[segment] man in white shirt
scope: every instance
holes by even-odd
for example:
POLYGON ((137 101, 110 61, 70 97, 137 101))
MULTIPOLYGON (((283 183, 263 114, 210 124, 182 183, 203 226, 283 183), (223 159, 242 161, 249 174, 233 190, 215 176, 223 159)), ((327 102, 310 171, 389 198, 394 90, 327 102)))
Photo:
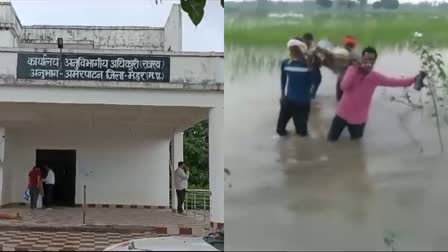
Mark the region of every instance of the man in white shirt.
POLYGON ((44 184, 44 193, 45 197, 43 201, 45 206, 48 210, 51 210, 51 208, 53 201, 53 190, 55 182, 55 177, 54 172, 50 169, 48 165, 46 165, 44 166, 47 172, 47 175, 45 179, 43 180, 44 184))
POLYGON ((183 214, 183 206, 185 199, 186 195, 186 191, 188 187, 189 172, 189 168, 185 165, 186 164, 182 161, 178 163, 178 167, 175 171, 174 173, 175 179, 175 184, 176 192, 178 200, 177 210, 179 214, 183 214))

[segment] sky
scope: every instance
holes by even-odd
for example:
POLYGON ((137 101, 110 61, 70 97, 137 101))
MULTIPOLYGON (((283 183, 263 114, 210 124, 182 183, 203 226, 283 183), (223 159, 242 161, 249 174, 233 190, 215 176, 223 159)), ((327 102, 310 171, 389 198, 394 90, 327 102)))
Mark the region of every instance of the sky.
MULTIPOLYGON (((173 3, 180 3, 180 0, 162 0, 161 4, 156 5, 154 0, 11 0, 22 25, 85 25, 108 26, 142 26, 163 27, 167 19, 173 3)), ((183 51, 207 51, 224 52, 224 10, 220 4, 220 0, 207 0, 204 17, 201 23, 196 28, 192 23, 187 14, 183 12, 182 23, 183 51)))

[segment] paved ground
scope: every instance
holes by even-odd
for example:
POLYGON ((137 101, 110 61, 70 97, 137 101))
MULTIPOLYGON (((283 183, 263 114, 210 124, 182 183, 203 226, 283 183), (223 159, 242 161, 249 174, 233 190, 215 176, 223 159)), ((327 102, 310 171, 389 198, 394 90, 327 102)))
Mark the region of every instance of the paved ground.
POLYGON ((166 231, 167 235, 181 235, 179 234, 202 236, 204 232, 204 228, 208 225, 208 221, 192 213, 187 216, 177 214, 165 209, 112 209, 92 208, 86 210, 86 227, 82 227, 82 208, 56 208, 52 210, 39 209, 31 210, 25 207, 0 209, 1 213, 11 213, 18 212, 22 219, 18 220, 0 220, 0 243, 4 251, 21 250, 34 250, 38 251, 47 250, 57 251, 64 250, 101 250, 108 246, 132 239, 159 236, 166 231), (166 227, 161 231, 161 227, 166 227))
MULTIPOLYGON (((230 186, 225 192, 227 234, 226 239, 226 250, 348 250, 367 251, 390 250, 384 242, 384 238, 393 239, 396 250, 446 250, 448 246, 448 203, 447 199, 448 157, 434 154, 440 153, 434 122, 431 118, 431 110, 411 111, 407 106, 391 102, 386 95, 394 92, 390 89, 377 89, 364 139, 359 142, 351 142, 346 131, 338 143, 330 144, 325 139, 336 105, 334 94, 335 78, 325 71, 317 102, 313 104, 310 120, 310 137, 305 139, 294 135, 284 139, 275 138, 275 126, 279 110, 280 77, 277 69, 272 72, 255 68, 239 76, 229 77, 232 71, 226 71, 225 158, 226 166, 232 173, 225 179, 230 186)), ((419 69, 414 57, 390 53, 379 57, 378 67, 389 75, 413 74, 419 69)), ((232 53, 226 52, 226 64, 232 53)), ((293 126, 291 122, 288 129, 293 133, 293 126)), ((394 93, 401 93, 402 89, 397 88, 394 93)), ((448 133, 445 126, 443 132, 448 133)))
MULTIPOLYGON (((99 225, 152 226, 177 227, 193 227, 202 226, 208 222, 197 216, 196 218, 191 214, 187 216, 177 214, 165 209, 114 209, 92 208, 86 210, 86 225, 99 225)), ((24 207, 22 208, 12 208, 0 209, 4 213, 11 213, 18 212, 23 219, 21 220, 1 220, 0 224, 16 224, 43 225, 47 224, 61 226, 77 226, 82 224, 82 208, 55 208, 52 210, 39 209, 33 210, 24 207)))
POLYGON ((75 232, 38 232, 16 231, 0 231, 0 246, 3 251, 78 251, 82 250, 87 251, 100 251, 111 245, 133 239, 140 238, 157 237, 157 235, 150 233, 132 233, 128 234, 110 233, 75 232))

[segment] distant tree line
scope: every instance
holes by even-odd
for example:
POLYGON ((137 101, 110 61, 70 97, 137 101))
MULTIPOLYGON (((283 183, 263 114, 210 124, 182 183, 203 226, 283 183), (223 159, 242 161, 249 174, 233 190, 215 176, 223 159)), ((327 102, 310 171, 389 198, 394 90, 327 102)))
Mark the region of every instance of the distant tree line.
POLYGON ((246 17, 254 15, 257 16, 265 16, 271 13, 276 13, 289 12, 295 10, 299 10, 303 12, 314 11, 317 7, 323 11, 332 10, 361 10, 366 11, 389 10, 399 11, 426 12, 436 13, 441 15, 448 10, 448 0, 440 1, 427 1, 414 4, 407 2, 400 3, 399 0, 374 0, 377 1, 369 5, 366 0, 306 0, 299 2, 279 1, 258 0, 254 1, 234 2, 226 2, 225 12, 226 18, 246 17))

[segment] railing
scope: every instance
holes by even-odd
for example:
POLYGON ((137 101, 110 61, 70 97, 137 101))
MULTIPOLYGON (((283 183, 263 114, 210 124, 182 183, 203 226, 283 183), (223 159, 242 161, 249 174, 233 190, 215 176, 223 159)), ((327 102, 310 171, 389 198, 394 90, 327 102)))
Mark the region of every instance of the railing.
POLYGON ((210 205, 210 191, 208 190, 194 189, 188 189, 187 192, 185 202, 185 209, 187 213, 192 212, 193 212, 194 216, 198 216, 197 215, 201 216, 206 220, 209 215, 210 205))
POLYGON ((184 206, 185 211, 188 215, 192 213, 195 217, 201 217, 205 220, 204 221, 208 220, 209 216, 210 204, 210 192, 209 190, 197 189, 187 189, 187 191, 184 206))

